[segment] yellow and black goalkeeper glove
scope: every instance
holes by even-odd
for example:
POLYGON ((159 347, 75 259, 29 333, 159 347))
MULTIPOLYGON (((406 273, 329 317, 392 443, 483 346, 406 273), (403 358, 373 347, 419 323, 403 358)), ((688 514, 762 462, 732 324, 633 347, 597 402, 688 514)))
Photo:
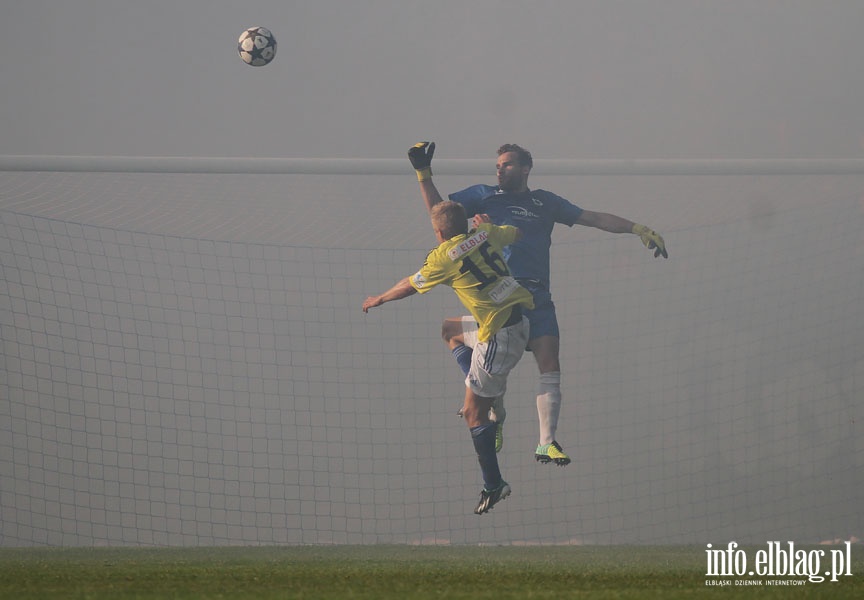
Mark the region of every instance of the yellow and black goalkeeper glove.
POLYGON ((431 178, 432 174, 431 167, 431 163, 435 148, 435 142, 419 142, 410 148, 408 152, 409 159, 416 172, 419 183, 425 181, 431 178))
POLYGON ((641 239, 643 243, 647 248, 655 250, 654 256, 658 258, 661 254, 664 258, 668 258, 668 253, 666 249, 664 240, 659 234, 644 225, 634 224, 632 229, 632 233, 638 235, 641 239))

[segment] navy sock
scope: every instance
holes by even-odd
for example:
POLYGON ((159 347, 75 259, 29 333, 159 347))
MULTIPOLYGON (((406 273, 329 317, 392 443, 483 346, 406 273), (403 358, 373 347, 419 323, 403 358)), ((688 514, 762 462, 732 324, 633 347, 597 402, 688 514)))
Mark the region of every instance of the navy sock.
POLYGON ((463 373, 463 374, 467 376, 469 371, 473 352, 473 349, 463 344, 454 347, 451 351, 463 373))
POLYGON ((495 450, 495 443, 496 423, 490 422, 470 429, 475 449, 484 479, 484 485, 487 490, 493 490, 497 488, 501 485, 502 479, 495 450))

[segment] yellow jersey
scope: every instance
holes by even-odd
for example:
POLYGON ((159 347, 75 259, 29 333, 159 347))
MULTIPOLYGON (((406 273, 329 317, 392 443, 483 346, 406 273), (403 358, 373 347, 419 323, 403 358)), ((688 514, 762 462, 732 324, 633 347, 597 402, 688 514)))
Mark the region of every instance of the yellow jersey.
POLYGON ((534 307, 532 295, 512 277, 502 255, 504 247, 514 242, 518 232, 517 228, 510 226, 497 226, 490 223, 483 223, 476 229, 449 239, 430 251, 422 268, 408 279, 410 284, 421 294, 440 284, 452 287, 460 300, 478 323, 478 339, 484 342, 489 340, 503 325, 511 315, 511 307, 518 304, 529 309, 534 307))

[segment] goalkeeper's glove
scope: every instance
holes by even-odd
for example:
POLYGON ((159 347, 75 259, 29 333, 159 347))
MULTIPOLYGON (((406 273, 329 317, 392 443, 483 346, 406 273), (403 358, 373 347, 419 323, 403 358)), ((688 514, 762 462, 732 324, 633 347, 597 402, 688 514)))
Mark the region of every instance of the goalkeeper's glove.
POLYGON ((664 258, 668 258, 668 253, 666 249, 664 240, 659 234, 644 225, 634 224, 632 229, 632 233, 638 235, 641 239, 643 243, 647 248, 655 250, 654 256, 658 258, 661 254, 664 258))
POLYGON ((430 179, 432 175, 431 167, 431 163, 435 148, 435 142, 419 142, 410 148, 408 152, 409 159, 417 174, 418 181, 422 182, 430 179))

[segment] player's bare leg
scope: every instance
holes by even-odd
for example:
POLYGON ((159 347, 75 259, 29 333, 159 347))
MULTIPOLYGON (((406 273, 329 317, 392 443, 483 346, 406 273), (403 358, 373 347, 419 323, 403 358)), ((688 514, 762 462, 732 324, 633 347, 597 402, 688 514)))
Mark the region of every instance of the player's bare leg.
POLYGON ((464 339, 463 337, 464 331, 461 318, 448 318, 443 321, 441 330, 442 338, 451 350, 459 345, 464 345, 464 339))
MULTIPOLYGON (((465 343, 463 323, 462 318, 447 318, 442 325, 442 338, 452 352, 464 375, 467 376, 471 360, 472 348, 465 343)), ((503 404, 504 400, 503 395, 495 398, 489 412, 489 418, 496 423, 496 452, 500 452, 503 446, 503 425, 506 418, 506 411, 503 404)), ((464 417, 464 406, 456 412, 459 417, 464 417)))

